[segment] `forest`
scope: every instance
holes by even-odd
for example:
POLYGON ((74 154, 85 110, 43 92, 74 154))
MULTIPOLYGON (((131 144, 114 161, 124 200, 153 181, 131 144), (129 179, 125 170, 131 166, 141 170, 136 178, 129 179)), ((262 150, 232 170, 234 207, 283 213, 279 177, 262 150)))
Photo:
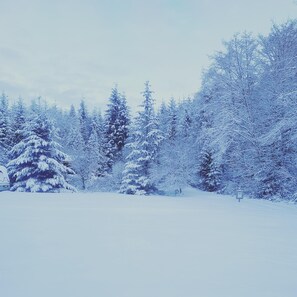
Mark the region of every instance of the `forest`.
POLYGON ((141 95, 142 103, 136 115, 132 118, 127 99, 116 86, 112 88, 107 107, 103 113, 97 109, 91 110, 82 99, 79 107, 70 106, 68 110, 49 105, 41 98, 37 98, 29 104, 25 104, 22 98, 11 100, 4 92, 0 99, 0 164, 7 167, 11 184, 11 191, 36 192, 82 191, 107 191, 145 195, 154 194, 171 195, 181 191, 186 187, 191 186, 205 191, 232 194, 241 189, 248 197, 264 199, 297 201, 297 20, 290 20, 282 24, 274 24, 267 36, 255 36, 247 32, 235 34, 232 39, 223 43, 224 50, 214 53, 211 58, 211 65, 204 72, 200 90, 193 97, 178 101, 173 98, 156 109, 153 88, 149 82, 145 82, 141 95))

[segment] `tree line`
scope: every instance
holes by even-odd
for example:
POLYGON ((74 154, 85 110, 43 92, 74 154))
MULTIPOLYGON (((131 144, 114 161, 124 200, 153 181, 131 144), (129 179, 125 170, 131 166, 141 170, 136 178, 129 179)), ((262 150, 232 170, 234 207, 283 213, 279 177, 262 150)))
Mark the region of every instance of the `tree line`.
POLYGON ((296 150, 297 122, 297 20, 290 20, 280 25, 273 24, 269 35, 255 37, 250 33, 235 34, 232 39, 224 43, 224 50, 213 54, 210 67, 204 71, 201 89, 193 97, 178 102, 173 98, 156 110, 154 104, 154 96, 149 81, 145 83, 140 109, 135 118, 131 117, 125 96, 115 86, 112 90, 107 108, 103 115, 97 110, 89 111, 83 99, 77 110, 72 105, 69 111, 63 111, 55 106, 49 106, 39 99, 33 101, 30 106, 26 106, 21 99, 10 105, 6 95, 2 95, 0 102, 0 162, 8 168, 13 190, 22 191, 59 191, 64 188, 69 189, 116 191, 129 194, 173 193, 177 189, 191 186, 207 191, 232 194, 239 188, 254 198, 296 200, 297 182, 297 154, 296 150))

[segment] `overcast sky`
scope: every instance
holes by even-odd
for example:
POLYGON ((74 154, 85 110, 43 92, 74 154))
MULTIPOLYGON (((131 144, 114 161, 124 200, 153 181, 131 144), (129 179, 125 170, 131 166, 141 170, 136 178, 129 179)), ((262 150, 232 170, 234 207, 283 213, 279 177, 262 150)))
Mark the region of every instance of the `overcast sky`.
POLYGON ((199 90, 202 70, 209 64, 209 55, 220 49, 222 40, 229 40, 234 33, 244 31, 267 34, 273 21, 279 23, 297 17, 297 3, 293 0, 134 0, 19 0, 0 0, 0 90, 5 91, 12 100, 20 96, 27 101, 39 96, 62 107, 69 107, 73 102, 76 106, 83 97, 90 106, 98 106, 104 109, 113 86, 117 84, 120 91, 126 94, 129 105, 133 107, 138 106, 142 100, 140 93, 143 89, 145 80, 149 80, 155 92, 154 96, 157 101, 168 100, 172 97, 180 99, 190 96, 199 90))

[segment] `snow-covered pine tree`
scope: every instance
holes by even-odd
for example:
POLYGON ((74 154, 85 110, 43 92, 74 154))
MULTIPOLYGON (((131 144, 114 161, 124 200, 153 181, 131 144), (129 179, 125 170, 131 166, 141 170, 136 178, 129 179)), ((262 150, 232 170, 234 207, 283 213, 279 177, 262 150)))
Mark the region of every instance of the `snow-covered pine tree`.
POLYGON ((84 100, 81 100, 79 110, 78 112, 80 125, 80 131, 82 136, 85 143, 85 145, 88 141, 90 135, 90 131, 91 131, 89 115, 86 104, 84 100))
POLYGON ((64 132, 65 136, 64 143, 67 154, 68 154, 72 157, 79 154, 79 152, 82 148, 84 141, 81 131, 80 119, 73 105, 72 104, 69 112, 66 116, 67 122, 66 120, 67 125, 68 126, 63 128, 67 131, 64 132))
POLYGON ((16 191, 29 192, 58 192, 62 189, 75 190, 66 180, 66 175, 73 172, 68 168, 63 163, 66 158, 66 155, 60 151, 58 144, 54 141, 54 130, 45 113, 39 112, 38 114, 34 113, 30 121, 26 126, 24 133, 25 137, 11 149, 11 155, 15 157, 8 163, 9 176, 12 176, 15 181, 10 190, 16 191))
POLYGON ((176 140, 178 131, 177 130, 178 123, 177 114, 177 105, 174 99, 175 98, 171 98, 168 109, 169 116, 168 135, 169 140, 173 140, 172 141, 176 140))
POLYGON ((113 87, 109 100, 108 108, 106 112, 105 119, 105 123, 106 155, 108 159, 108 167, 111 168, 113 164, 121 158, 121 153, 124 146, 128 137, 128 128, 130 120, 129 119, 129 113, 127 105, 125 96, 121 95, 118 91, 117 87, 113 87))
POLYGON ((163 101, 160 107, 157 112, 157 119, 159 126, 159 128, 162 133, 164 137, 164 139, 167 139, 169 137, 167 136, 169 129, 169 112, 166 103, 163 101))
POLYGON ((9 115, 8 102, 8 98, 3 92, 2 95, 0 99, 0 164, 5 165, 8 160, 8 156, 7 156, 10 146, 9 115))
POLYGON ((86 146, 86 152, 88 156, 90 167, 91 169, 93 166, 92 175, 95 177, 101 177, 105 175, 107 170, 107 158, 104 153, 103 134, 102 127, 100 127, 102 119, 101 120, 101 115, 94 114, 91 126, 91 133, 90 137, 86 146))
POLYGON ((95 131, 93 129, 86 145, 83 142, 79 147, 76 154, 73 157, 71 161, 73 169, 81 181, 82 189, 84 190, 88 188, 92 181, 99 173, 99 171, 103 171, 105 169, 99 167, 101 166, 100 161, 101 156, 98 147, 98 139, 95 131))
POLYGON ((11 111, 11 118, 10 122, 11 130, 10 140, 11 144, 12 147, 21 141, 24 137, 23 132, 24 132, 24 128, 26 121, 26 108, 22 99, 20 97, 17 102, 12 106, 11 111))
POLYGON ((129 134, 130 117, 129 108, 127 104, 126 96, 122 94, 121 95, 120 105, 119 118, 119 135, 117 145, 120 157, 123 149, 127 142, 127 141, 129 134))
POLYGON ((200 182, 200 186, 203 190, 207 191, 212 192, 218 191, 220 188, 220 183, 221 173, 220 169, 215 162, 213 155, 213 153, 209 150, 204 149, 201 153, 201 163, 199 169, 200 182))
MULTIPOLYGON (((13 105, 11 111, 11 133, 10 138, 11 148, 12 148, 19 143, 25 138, 26 112, 26 108, 21 98, 20 100, 20 97, 16 104, 13 105)), ((8 153, 8 160, 12 160, 18 157, 18 152, 15 151, 11 149, 8 153)), ((10 174, 10 183, 13 185, 15 182, 15 177, 10 174)))
POLYGON ((151 179, 150 172, 152 165, 156 158, 160 144, 163 139, 161 132, 158 127, 154 110, 154 100, 152 96, 152 93, 149 82, 146 82, 143 94, 144 99, 142 105, 142 111, 139 112, 135 122, 135 126, 130 138, 130 142, 128 145, 130 152, 127 157, 120 191, 121 193, 147 195, 155 191, 156 189, 151 179))
POLYGON ((187 137, 188 139, 191 135, 191 129, 193 122, 193 120, 189 113, 188 108, 190 106, 188 106, 184 103, 185 106, 180 106, 182 107, 181 111, 182 111, 180 116, 179 129, 180 136, 181 136, 186 139, 187 137))
POLYGON ((82 135, 80 115, 78 115, 73 105, 72 105, 69 112, 67 116, 68 120, 68 126, 66 131, 65 140, 65 151, 69 156, 69 160, 70 166, 75 173, 72 179, 77 179, 80 181, 73 181, 77 186, 81 187, 84 191, 86 187, 86 183, 89 178, 89 169, 86 160, 88 156, 85 149, 86 145, 85 141, 82 135))

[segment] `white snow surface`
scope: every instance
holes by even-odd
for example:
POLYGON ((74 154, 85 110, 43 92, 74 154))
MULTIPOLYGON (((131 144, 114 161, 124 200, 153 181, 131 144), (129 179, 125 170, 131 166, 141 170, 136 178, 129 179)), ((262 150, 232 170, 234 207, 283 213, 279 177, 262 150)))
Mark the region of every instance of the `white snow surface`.
POLYGON ((0 192, 0 296, 8 297, 167 297, 297 297, 297 205, 245 199, 238 203, 234 197, 216 195, 193 190, 189 190, 181 197, 141 197, 107 193, 72 193, 50 194, 0 192))

